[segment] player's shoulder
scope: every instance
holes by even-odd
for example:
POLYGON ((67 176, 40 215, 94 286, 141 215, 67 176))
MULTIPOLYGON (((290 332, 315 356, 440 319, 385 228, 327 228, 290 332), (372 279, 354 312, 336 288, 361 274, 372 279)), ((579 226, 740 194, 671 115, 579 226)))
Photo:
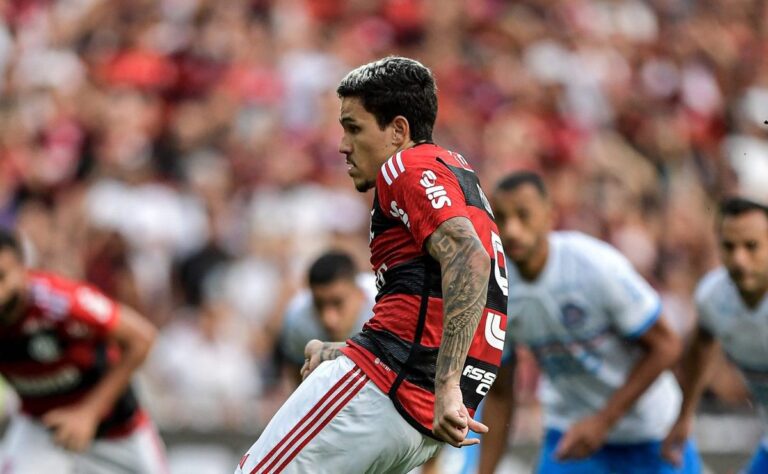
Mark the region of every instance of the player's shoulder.
POLYGON ((28 293, 31 304, 43 310, 47 314, 62 316, 71 310, 73 298, 77 288, 81 286, 77 281, 50 272, 38 271, 31 271, 27 273, 28 293))
POLYGON ((283 326, 302 326, 305 321, 314 318, 314 307, 312 302, 312 298, 310 290, 305 288, 301 290, 292 297, 286 307, 283 326))
POLYGON ((734 292, 733 284, 726 269, 721 266, 710 271, 702 277, 697 285, 694 295, 695 301, 700 305, 709 303, 720 298, 725 297, 730 298, 735 297, 734 292))
POLYGON ((604 241, 579 231, 557 231, 551 233, 550 237, 551 241, 555 245, 563 252, 589 256, 591 261, 600 261, 605 259, 614 260, 623 260, 623 256, 615 247, 604 241))
POLYGON ((465 158, 460 154, 430 143, 426 143, 400 151, 393 155, 381 166, 380 174, 386 185, 392 186, 399 182, 414 182, 426 179, 426 183, 437 178, 435 175, 450 174, 450 168, 473 171, 465 158))

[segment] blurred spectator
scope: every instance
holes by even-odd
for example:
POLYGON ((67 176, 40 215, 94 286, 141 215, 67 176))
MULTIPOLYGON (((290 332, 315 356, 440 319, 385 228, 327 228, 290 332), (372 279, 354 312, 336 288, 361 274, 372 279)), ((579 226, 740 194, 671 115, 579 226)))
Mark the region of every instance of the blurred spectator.
POLYGON ((294 386, 300 382, 300 370, 305 361, 304 350, 307 343, 312 339, 337 342, 344 341, 361 330, 363 325, 372 315, 372 309, 375 303, 376 289, 375 279, 372 273, 358 273, 352 257, 344 252, 330 251, 323 254, 314 261, 307 271, 308 289, 301 290, 290 300, 282 320, 278 346, 279 353, 284 362, 283 376, 294 386))
MULTIPOLYGON (((544 173, 559 212, 558 227, 589 232, 619 247, 662 294, 675 327, 685 334, 694 322, 690 301, 694 282, 717 261, 711 234, 713 201, 737 189, 765 197, 768 162, 768 5, 755 0, 666 1, 616 0, 489 0, 444 2, 436 0, 158 0, 27 0, 0 3, 0 224, 20 227, 37 262, 75 278, 86 278, 114 297, 132 302, 162 327, 163 352, 176 345, 191 351, 154 358, 182 404, 199 389, 207 425, 232 423, 231 407, 251 398, 250 411, 268 413, 274 404, 260 387, 277 368, 270 366, 281 315, 313 256, 331 246, 366 256, 370 196, 353 193, 338 146, 340 132, 335 86, 341 72, 385 54, 409 55, 424 61, 436 74, 441 103, 434 139, 466 155, 487 185, 512 170, 533 169, 544 173), (239 401, 223 409, 209 401, 221 393, 239 401), (230 363, 249 379, 232 389, 230 363), (217 367, 198 375, 189 367, 217 367)), ((176 404, 157 402, 155 412, 170 426, 190 422, 176 404)), ((740 399, 721 386, 717 392, 731 399, 740 399)))

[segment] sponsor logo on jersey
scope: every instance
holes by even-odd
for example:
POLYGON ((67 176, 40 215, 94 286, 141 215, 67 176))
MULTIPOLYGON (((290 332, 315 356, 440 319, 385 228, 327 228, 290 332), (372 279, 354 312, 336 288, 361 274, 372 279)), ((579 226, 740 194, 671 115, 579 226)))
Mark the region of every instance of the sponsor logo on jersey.
POLYGON ((452 205, 451 199, 447 196, 447 192, 443 185, 437 185, 437 177, 433 171, 429 170, 425 170, 422 174, 422 178, 419 182, 425 189, 426 196, 430 201, 433 208, 440 209, 447 205, 448 206, 452 205))
POLYGON ((71 366, 67 366, 53 373, 45 375, 32 377, 18 376, 8 376, 8 381, 21 396, 43 396, 67 391, 77 386, 81 380, 80 372, 75 368, 71 366))
POLYGON ((475 392, 481 395, 485 396, 496 378, 496 374, 471 365, 466 365, 462 375, 472 380, 481 382, 477 386, 475 392))
POLYGON ((393 217, 398 218, 406 225, 406 227, 410 229, 410 223, 408 214, 399 207, 397 203, 393 200, 390 205, 390 213, 393 217))
POLYGON ((28 350, 31 357, 40 362, 52 362, 59 359, 61 354, 58 343, 53 336, 46 334, 41 334, 32 337, 28 345, 28 350))

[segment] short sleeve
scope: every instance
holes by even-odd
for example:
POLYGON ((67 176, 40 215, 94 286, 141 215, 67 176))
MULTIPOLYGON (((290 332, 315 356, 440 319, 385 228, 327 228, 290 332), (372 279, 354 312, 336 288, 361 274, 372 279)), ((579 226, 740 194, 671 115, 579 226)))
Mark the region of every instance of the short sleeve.
POLYGON ((119 305, 111 299, 92 286, 83 284, 77 284, 71 290, 71 316, 76 320, 86 325, 97 333, 102 335, 107 334, 115 328, 119 320, 119 305))
POLYGON ((611 249, 615 255, 611 255, 607 260, 602 276, 605 288, 603 293, 607 310, 615 327, 623 336, 633 339, 642 336, 657 320, 661 313, 661 302, 657 293, 632 266, 629 261, 615 250, 611 249))
POLYGON ((307 342, 314 338, 321 337, 321 334, 309 334, 318 331, 313 331, 315 324, 311 306, 311 297, 308 291, 304 290, 293 298, 286 309, 283 319, 279 340, 280 351, 285 358, 290 362, 294 364, 301 365, 304 360, 304 350, 307 342))
POLYGON ((415 156, 411 159, 405 158, 399 153, 387 161, 382 167, 377 180, 377 190, 381 206, 391 217, 399 219, 409 230, 418 247, 422 247, 426 239, 445 221, 455 217, 469 217, 463 192, 455 175, 442 163, 435 158, 431 158, 415 156))

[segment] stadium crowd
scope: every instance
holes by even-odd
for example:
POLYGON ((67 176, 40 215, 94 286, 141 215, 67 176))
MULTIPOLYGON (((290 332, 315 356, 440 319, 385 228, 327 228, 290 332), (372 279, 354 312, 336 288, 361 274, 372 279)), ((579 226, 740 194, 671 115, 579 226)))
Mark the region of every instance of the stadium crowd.
MULTIPOLYGON (((668 318, 685 335, 695 322, 691 296, 698 278, 718 262, 711 227, 718 198, 737 189, 768 202, 768 39, 768 4, 755 0, 227 0, 15 0, 0 3, 0 224, 21 230, 34 265, 86 280, 151 317, 162 334, 143 374, 146 400, 161 428, 258 430, 287 394, 274 354, 286 301, 304 284, 307 265, 322 251, 333 246, 348 250, 366 270, 370 195, 355 194, 338 148, 341 132, 335 88, 346 70, 393 52, 418 59, 435 71, 440 103, 435 141, 468 157, 488 188, 510 170, 529 169, 544 172, 558 211, 558 228, 582 230, 614 244, 662 294, 668 318)), ((725 400, 738 403, 744 396, 732 378, 723 376, 712 390, 725 400)), ((524 363, 522 390, 533 398, 536 370, 524 363)))

